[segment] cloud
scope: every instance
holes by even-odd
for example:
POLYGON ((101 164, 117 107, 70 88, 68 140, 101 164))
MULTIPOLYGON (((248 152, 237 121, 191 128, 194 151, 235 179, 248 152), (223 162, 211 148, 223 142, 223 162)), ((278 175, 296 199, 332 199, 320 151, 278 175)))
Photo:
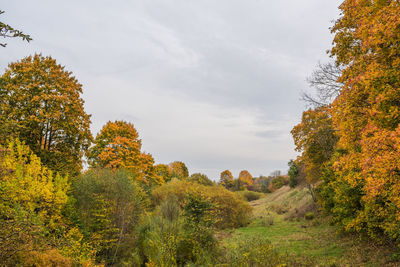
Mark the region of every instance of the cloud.
POLYGON ((299 101, 299 94, 307 88, 306 77, 313 69, 317 61, 326 59, 325 50, 329 48, 331 41, 329 29, 332 20, 338 17, 337 7, 341 1, 328 1, 312 0, 308 1, 222 0, 218 1, 152 0, 131 1, 123 0, 109 1, 103 0, 71 1, 63 2, 47 0, 37 1, 19 0, 6 2, 2 7, 6 12, 1 19, 31 35, 34 39, 29 45, 19 40, 11 40, 0 56, 0 67, 5 68, 7 63, 37 52, 52 56, 73 73, 83 85, 86 110, 92 114, 92 129, 95 134, 106 121, 120 119, 128 120, 134 123, 139 132, 145 150, 153 154, 157 162, 167 163, 176 160, 183 160, 192 172, 203 172, 215 179, 223 169, 229 169, 235 173, 247 168, 253 175, 267 174, 277 169, 286 170, 288 160, 296 156, 289 130, 299 121, 304 104, 299 101))

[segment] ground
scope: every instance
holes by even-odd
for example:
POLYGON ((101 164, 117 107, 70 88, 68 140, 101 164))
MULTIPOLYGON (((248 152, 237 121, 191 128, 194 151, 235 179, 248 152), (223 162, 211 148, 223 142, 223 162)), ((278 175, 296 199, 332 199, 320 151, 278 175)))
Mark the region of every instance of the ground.
POLYGON ((296 257, 305 257, 310 258, 315 262, 315 266, 400 266, 400 263, 395 261, 394 255, 395 251, 392 247, 375 244, 361 239, 359 236, 341 232, 338 227, 329 224, 329 218, 317 214, 317 212, 312 212, 312 200, 307 188, 299 188, 291 189, 286 186, 272 193, 267 194, 261 199, 250 202, 253 209, 253 218, 250 224, 246 227, 236 229, 219 233, 219 238, 222 244, 227 244, 252 235, 262 235, 267 237, 278 251, 296 257), (304 219, 304 213, 308 213, 308 216, 316 215, 315 219, 309 220, 304 219), (297 216, 301 218, 294 218, 297 216), (288 217, 292 218, 290 221, 288 217))

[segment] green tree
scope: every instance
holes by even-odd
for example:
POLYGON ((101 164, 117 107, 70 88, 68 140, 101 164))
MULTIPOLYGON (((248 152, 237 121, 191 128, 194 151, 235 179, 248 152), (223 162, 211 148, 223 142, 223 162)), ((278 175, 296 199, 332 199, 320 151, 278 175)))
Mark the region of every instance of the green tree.
POLYGON ((63 174, 78 175, 82 168, 82 156, 90 144, 92 137, 90 130, 90 116, 84 112, 84 102, 80 95, 82 91, 82 87, 75 78, 52 58, 36 54, 10 64, 0 79, 0 122, 2 126, 0 130, 0 143, 5 143, 10 137, 16 137, 25 142, 37 156, 41 158, 42 163, 50 168, 63 174))
POLYGON ((73 194, 76 200, 76 208, 79 216, 83 231, 88 239, 96 245, 96 260, 99 262, 105 261, 108 265, 117 265, 123 262, 128 263, 134 260, 131 253, 132 249, 135 245, 135 230, 140 217, 144 215, 144 210, 146 206, 146 194, 136 185, 129 172, 119 170, 115 172, 107 169, 91 169, 74 181, 72 188, 73 194))
POLYGON ((188 181, 210 186, 214 185, 214 184, 207 176, 207 175, 199 173, 193 173, 188 179, 188 181))
POLYGON ((297 166, 293 160, 290 160, 288 164, 289 168, 288 174, 289 178, 289 186, 292 188, 296 187, 296 186, 298 183, 297 178, 299 171, 297 166))

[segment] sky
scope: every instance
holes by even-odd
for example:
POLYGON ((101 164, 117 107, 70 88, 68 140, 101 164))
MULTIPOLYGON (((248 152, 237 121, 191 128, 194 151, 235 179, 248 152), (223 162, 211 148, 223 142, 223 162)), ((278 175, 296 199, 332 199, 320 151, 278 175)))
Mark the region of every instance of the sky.
POLYGON ((289 0, 281 1, 259 0, 73 0, 66 1, 49 0, 3 0, 0 9, 5 11, 0 20, 30 35, 34 39, 29 43, 14 39, 4 39, 8 44, 6 48, 0 48, 0 70, 2 74, 9 63, 36 53, 52 56, 82 83, 86 112, 92 115, 92 130, 94 137, 108 120, 125 120, 131 122, 139 132, 144 151, 152 154, 157 163, 169 163, 173 161, 183 161, 191 173, 202 172, 216 181, 223 170, 229 169, 236 178, 241 170, 246 169, 254 176, 267 175, 276 170, 287 171, 287 162, 297 156, 290 130, 300 121, 302 112, 307 107, 300 99, 301 92, 309 90, 306 79, 316 67, 318 62, 328 62, 329 58, 326 52, 331 46, 332 38, 329 28, 339 16, 338 7, 342 1, 334 0, 289 0))

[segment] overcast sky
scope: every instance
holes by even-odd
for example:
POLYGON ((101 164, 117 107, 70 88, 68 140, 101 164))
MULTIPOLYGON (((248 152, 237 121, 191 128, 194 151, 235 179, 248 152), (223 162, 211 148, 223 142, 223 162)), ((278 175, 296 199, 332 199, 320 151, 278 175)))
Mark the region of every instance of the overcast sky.
POLYGON ((221 171, 229 168, 236 177, 241 169, 247 169, 253 176, 268 175, 275 170, 287 171, 287 162, 296 156, 290 131, 300 120, 305 104, 299 100, 301 92, 307 90, 306 79, 319 61, 327 62, 326 50, 330 48, 332 38, 329 28, 339 15, 338 8, 340 0, 288 0, 284 1, 256 0, 73 0, 66 1, 48 0, 3 0, 0 9, 5 11, 0 20, 22 30, 34 39, 31 43, 7 39, 8 46, 0 49, 0 67, 2 73, 9 63, 35 53, 50 55, 72 72, 83 86, 83 95, 86 111, 92 115, 92 131, 94 136, 108 120, 126 120, 133 123, 138 131, 145 151, 153 155, 157 163, 167 163, 178 160, 185 162, 191 173, 199 172, 207 174, 210 178, 217 179, 221 171))

